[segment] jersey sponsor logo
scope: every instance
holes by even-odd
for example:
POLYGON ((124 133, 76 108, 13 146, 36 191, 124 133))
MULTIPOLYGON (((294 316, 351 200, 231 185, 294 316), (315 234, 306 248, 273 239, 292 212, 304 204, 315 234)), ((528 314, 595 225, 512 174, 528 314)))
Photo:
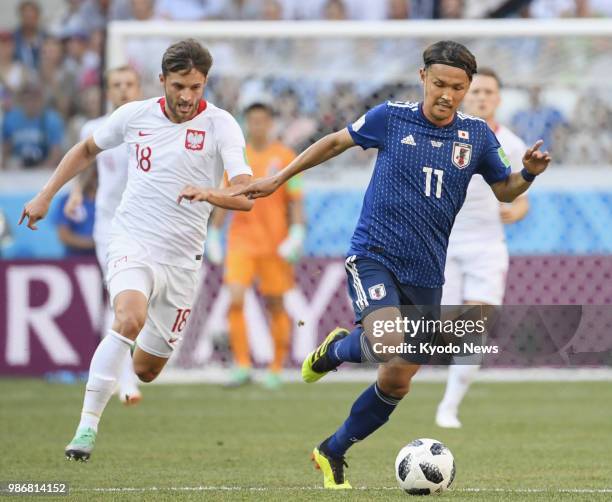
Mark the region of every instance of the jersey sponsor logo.
POLYGON ((510 167, 511 164, 510 161, 502 147, 500 146, 498 149, 498 154, 500 159, 503 163, 506 168, 510 167))
POLYGON ((149 136, 153 134, 154 133, 146 133, 142 131, 140 131, 139 130, 138 135, 142 137, 147 136, 149 136))
POLYGON ((458 130, 458 136, 459 138, 469 140, 469 132, 467 131, 462 130, 458 130))
POLYGON ((380 300, 386 296, 386 290, 385 285, 382 283, 373 286, 368 289, 368 292, 370 299, 375 300, 380 300))
POLYGON ((471 160, 472 149, 472 145, 464 143, 457 142, 453 142, 452 158, 452 162, 458 169, 463 169, 469 165, 471 160))
POLYGON ((439 141, 431 140, 431 143, 432 147, 438 148, 442 147, 443 143, 444 142, 439 141))
POLYGON ((352 128, 354 132, 358 132, 365 123, 366 118, 365 114, 364 114, 357 120, 352 124, 352 128))
POLYGON ((402 139, 401 142, 403 144, 407 145, 416 146, 416 143, 413 136, 410 134, 402 139))
POLYGON ((198 151, 203 149, 204 147, 205 131, 196 130, 192 129, 187 129, 186 133, 185 144, 186 149, 198 151))

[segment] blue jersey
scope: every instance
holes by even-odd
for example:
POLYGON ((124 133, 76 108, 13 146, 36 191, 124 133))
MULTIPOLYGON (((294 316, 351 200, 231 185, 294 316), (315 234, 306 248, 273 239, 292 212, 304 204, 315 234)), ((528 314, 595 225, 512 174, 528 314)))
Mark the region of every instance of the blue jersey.
POLYGON ((366 192, 360 217, 352 239, 349 254, 371 258, 385 265, 401 283, 422 287, 436 288, 443 286, 445 262, 449 236, 456 216, 463 204, 470 179, 476 173, 481 174, 490 185, 505 179, 511 174, 510 164, 497 139, 484 120, 458 112, 450 125, 439 127, 426 120, 420 103, 399 103, 387 102, 372 109, 348 127, 354 142, 364 148, 378 148, 378 154, 373 174, 366 192))

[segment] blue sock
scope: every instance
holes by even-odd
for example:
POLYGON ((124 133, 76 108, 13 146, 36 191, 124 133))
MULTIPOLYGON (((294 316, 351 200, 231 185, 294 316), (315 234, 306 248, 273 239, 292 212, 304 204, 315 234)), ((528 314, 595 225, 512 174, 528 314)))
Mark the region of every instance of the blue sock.
POLYGON ((364 391, 353 404, 349 416, 341 427, 330 437, 325 446, 325 450, 334 457, 340 457, 356 442, 364 439, 375 431, 388 421, 389 416, 393 412, 400 400, 384 394, 375 383, 364 391))
POLYGON ((360 327, 357 327, 348 335, 344 338, 332 344, 329 349, 328 356, 333 361, 338 363, 345 362, 362 363, 361 348, 361 336, 364 330, 360 327))

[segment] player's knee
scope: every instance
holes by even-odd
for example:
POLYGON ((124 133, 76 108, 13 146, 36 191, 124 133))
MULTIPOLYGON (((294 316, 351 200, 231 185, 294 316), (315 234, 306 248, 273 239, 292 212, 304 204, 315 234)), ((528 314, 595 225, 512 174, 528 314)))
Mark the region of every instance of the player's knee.
POLYGON ((135 340, 144 325, 145 321, 144 317, 133 314, 133 313, 124 312, 122 313, 117 313, 113 327, 113 329, 123 336, 133 340, 135 340))

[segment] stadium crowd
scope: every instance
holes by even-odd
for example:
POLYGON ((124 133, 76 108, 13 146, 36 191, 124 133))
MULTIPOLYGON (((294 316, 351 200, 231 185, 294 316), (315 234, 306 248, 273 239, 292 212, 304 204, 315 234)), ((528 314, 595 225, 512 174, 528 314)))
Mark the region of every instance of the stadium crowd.
MULTIPOLYGON (((369 0, 177 0, 65 0, 62 10, 43 16, 42 3, 26 0, 18 4, 18 24, 14 30, 0 31, 0 93, 2 120, 2 168, 54 166, 66 148, 77 141, 79 131, 84 122, 101 114, 104 108, 101 85, 106 23, 112 20, 351 20, 469 18, 520 16, 525 17, 579 17, 612 15, 612 3, 604 0, 392 0, 373 2, 369 0)), ((299 150, 313 140, 359 116, 364 98, 372 104, 385 99, 418 99, 418 85, 391 79, 366 86, 349 79, 322 82, 289 75, 233 75, 225 72, 220 64, 216 62, 208 93, 211 100, 237 114, 248 95, 264 88, 276 105, 282 139, 289 145, 299 150)), ((535 87, 519 86, 516 112, 510 124, 529 142, 543 136, 555 155, 565 163, 612 164, 612 141, 606 132, 612 116, 612 108, 605 89, 583 87, 571 96, 572 107, 567 106, 566 95, 535 87), (558 96, 566 105, 554 106, 558 96)), ((133 63, 142 74, 148 96, 156 92, 154 74, 136 59, 133 63)), ((392 50, 388 43, 380 43, 373 50, 392 50)), ((550 49, 539 45, 531 48, 536 54, 550 49)), ((607 52, 599 46, 597 55, 607 52)), ((610 44, 606 39, 597 43, 610 44)), ((341 43, 335 49, 343 51, 341 43)))

